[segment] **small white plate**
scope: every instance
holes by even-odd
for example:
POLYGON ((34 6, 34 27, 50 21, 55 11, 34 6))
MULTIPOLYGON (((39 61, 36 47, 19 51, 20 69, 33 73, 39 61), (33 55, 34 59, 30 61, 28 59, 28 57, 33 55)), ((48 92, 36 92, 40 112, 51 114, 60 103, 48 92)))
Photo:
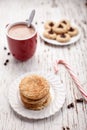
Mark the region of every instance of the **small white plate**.
POLYGON ((32 72, 24 74, 17 79, 13 82, 9 89, 9 102, 14 111, 18 114, 26 118, 31 119, 42 119, 50 116, 54 114, 58 111, 60 110, 63 105, 65 101, 65 87, 61 84, 59 83, 58 78, 56 75, 46 73, 38 72, 32 72), (45 77, 49 82, 50 84, 50 88, 51 98, 52 98, 51 102, 48 106, 41 110, 37 111, 26 109, 23 105, 20 98, 19 89, 19 84, 22 78, 23 79, 25 76, 30 75, 32 74, 38 74, 45 77))
POLYGON ((55 40, 51 40, 44 37, 43 35, 44 29, 44 25, 43 27, 42 25, 38 31, 41 38, 46 42, 50 44, 56 45, 63 46, 69 45, 74 43, 80 39, 81 32, 79 27, 75 24, 73 23, 71 23, 72 26, 77 28, 79 32, 78 35, 75 36, 71 38, 69 42, 63 43, 59 42, 55 40))

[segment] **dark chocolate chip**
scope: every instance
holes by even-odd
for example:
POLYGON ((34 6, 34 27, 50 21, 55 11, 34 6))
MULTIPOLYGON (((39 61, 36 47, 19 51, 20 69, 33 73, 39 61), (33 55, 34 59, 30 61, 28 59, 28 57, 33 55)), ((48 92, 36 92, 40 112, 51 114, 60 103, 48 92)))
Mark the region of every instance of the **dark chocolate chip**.
POLYGON ((74 108, 74 104, 72 103, 70 103, 67 107, 68 109, 73 108, 74 108))
POLYGON ((7 55, 10 55, 10 52, 8 52, 7 55))
POLYGON ((63 27, 60 23, 58 27, 59 28, 63 28, 63 27))
POLYGON ((59 35, 63 38, 65 38, 67 36, 64 34, 59 35))
POLYGON ((7 50, 6 46, 5 48, 4 46, 4 50, 7 50))
POLYGON ((62 23, 66 24, 66 21, 62 21, 62 23))
POLYGON ((55 23, 51 22, 49 24, 51 27, 55 25, 53 24, 55 23))
POLYGON ((83 103, 84 99, 83 101, 83 98, 79 98, 81 99, 76 99, 76 102, 79 103, 83 103))
POLYGON ((74 30, 74 28, 70 27, 69 31, 73 32, 74 30))
POLYGON ((48 32, 51 34, 53 34, 54 33, 52 29, 48 32))

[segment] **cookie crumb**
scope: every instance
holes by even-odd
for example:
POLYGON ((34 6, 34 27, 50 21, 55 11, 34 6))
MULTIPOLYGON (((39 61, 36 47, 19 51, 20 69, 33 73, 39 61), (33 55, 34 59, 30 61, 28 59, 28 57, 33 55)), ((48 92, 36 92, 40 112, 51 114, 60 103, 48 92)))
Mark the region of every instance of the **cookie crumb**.
POLYGON ((83 98, 79 98, 81 99, 76 99, 76 102, 79 103, 83 103, 84 99, 83 101, 83 98))
POLYGON ((74 103, 70 103, 67 107, 68 109, 73 108, 74 108, 74 103))

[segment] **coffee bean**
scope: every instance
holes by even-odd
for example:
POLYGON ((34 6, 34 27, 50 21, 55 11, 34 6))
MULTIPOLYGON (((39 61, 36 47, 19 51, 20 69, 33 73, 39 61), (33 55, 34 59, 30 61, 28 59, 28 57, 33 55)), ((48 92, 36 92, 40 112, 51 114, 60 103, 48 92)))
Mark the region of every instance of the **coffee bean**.
POLYGON ((74 108, 74 103, 70 103, 67 107, 68 109, 73 108, 74 108))
POLYGON ((7 55, 10 55, 10 52, 8 52, 7 55))
POLYGON ((4 50, 7 50, 6 46, 5 48, 4 46, 4 50))
POLYGON ((70 130, 70 128, 68 127, 65 128, 68 130, 70 130))
POLYGON ((7 59, 6 62, 7 63, 10 61, 7 59))
POLYGON ((76 99, 76 102, 79 103, 83 103, 84 99, 83 101, 83 98, 79 98, 81 99, 76 99))
POLYGON ((66 128, 62 127, 63 130, 66 130, 64 129, 66 128))
POLYGON ((4 65, 6 66, 7 64, 5 61, 4 65))

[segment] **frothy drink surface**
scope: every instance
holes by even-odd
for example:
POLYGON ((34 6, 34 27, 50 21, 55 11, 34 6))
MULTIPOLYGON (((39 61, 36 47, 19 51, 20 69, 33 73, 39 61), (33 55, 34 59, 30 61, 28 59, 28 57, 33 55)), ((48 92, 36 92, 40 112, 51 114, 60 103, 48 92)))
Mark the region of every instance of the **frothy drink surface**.
POLYGON ((26 39, 30 37, 34 34, 35 31, 33 27, 29 27, 28 29, 27 25, 23 24, 17 24, 19 25, 15 25, 10 28, 8 32, 8 35, 13 38, 21 40, 26 39))

